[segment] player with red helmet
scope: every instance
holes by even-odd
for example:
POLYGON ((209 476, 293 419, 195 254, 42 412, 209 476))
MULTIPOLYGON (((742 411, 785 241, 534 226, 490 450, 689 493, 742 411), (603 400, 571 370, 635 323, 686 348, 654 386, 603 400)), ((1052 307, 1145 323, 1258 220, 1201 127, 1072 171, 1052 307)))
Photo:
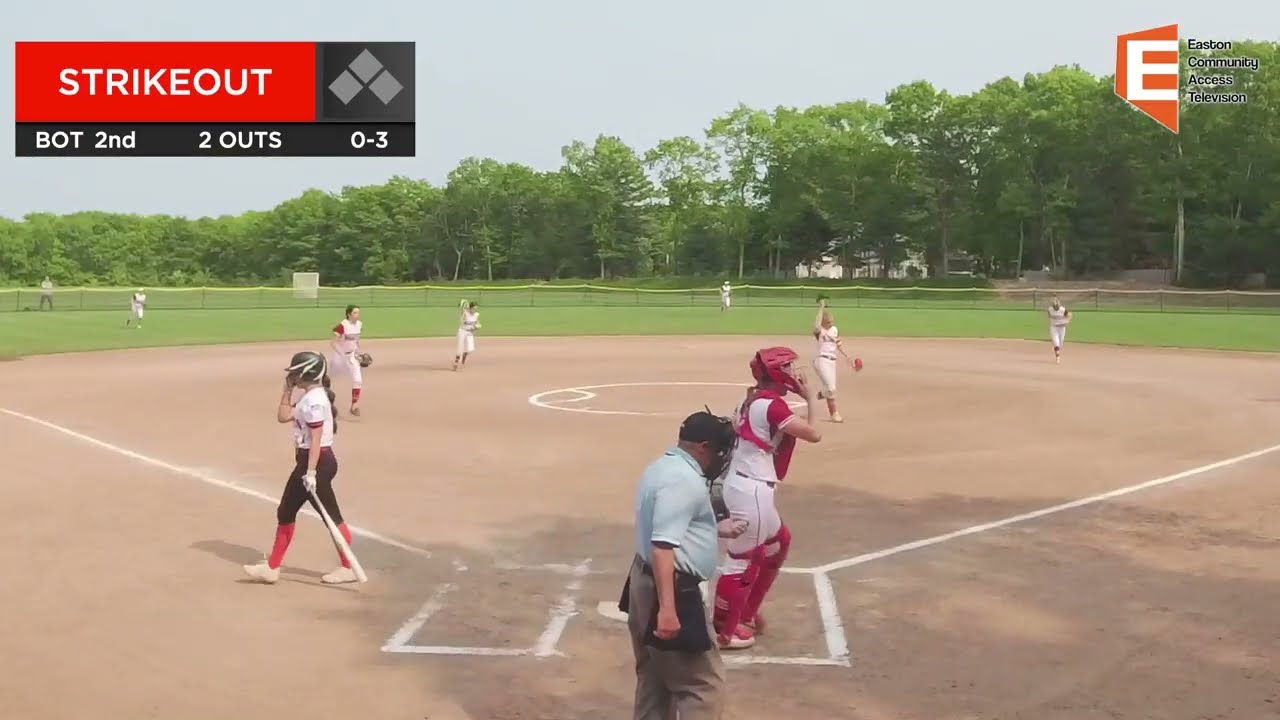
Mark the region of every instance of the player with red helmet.
POLYGON ((799 357, 791 348, 773 347, 758 351, 749 365, 757 384, 748 391, 736 421, 739 440, 723 483, 723 502, 730 515, 749 524, 745 533, 727 543, 727 556, 717 583, 713 620, 719 645, 724 649, 750 648, 765 625, 759 608, 787 558, 791 537, 775 506, 775 487, 785 479, 797 439, 816 444, 822 437, 818 429, 792 411, 785 398, 788 393, 798 394, 807 402, 808 418, 816 418, 819 406, 816 391, 794 367, 799 357))

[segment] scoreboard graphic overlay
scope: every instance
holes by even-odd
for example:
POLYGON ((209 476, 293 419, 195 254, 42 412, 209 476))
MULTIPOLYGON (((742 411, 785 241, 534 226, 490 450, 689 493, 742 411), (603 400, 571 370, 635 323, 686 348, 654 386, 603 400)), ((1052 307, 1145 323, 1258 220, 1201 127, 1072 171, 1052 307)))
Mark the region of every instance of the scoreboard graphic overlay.
POLYGON ((15 47, 15 156, 96 157, 260 156, 407 157, 415 156, 415 42, 16 42, 15 47))

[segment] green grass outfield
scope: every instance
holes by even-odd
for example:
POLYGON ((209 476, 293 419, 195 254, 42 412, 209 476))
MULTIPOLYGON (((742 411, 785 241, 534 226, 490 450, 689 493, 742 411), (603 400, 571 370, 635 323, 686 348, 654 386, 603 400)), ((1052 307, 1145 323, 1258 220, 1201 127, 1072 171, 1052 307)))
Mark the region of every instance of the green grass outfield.
MULTIPOLYGON (((143 330, 124 328, 127 311, 33 312, 0 314, 0 359, 49 353, 142 347, 292 340, 305 340, 318 349, 325 347, 331 327, 342 317, 340 308, 296 308, 292 309, 148 310, 143 330)), ((742 307, 723 314, 716 306, 637 307, 633 306, 553 307, 491 307, 483 311, 481 336, 686 335, 690 334, 795 335, 800 338, 814 317, 812 307, 742 307)), ((1069 342, 1280 352, 1280 315, 1128 312, 1096 312, 1078 311, 1069 332, 1069 342)), ((844 336, 1047 339, 1045 314, 1039 310, 899 308, 836 308, 836 318, 844 336)), ((456 330, 457 308, 430 307, 365 307, 366 338, 425 337, 452 336, 456 330)))

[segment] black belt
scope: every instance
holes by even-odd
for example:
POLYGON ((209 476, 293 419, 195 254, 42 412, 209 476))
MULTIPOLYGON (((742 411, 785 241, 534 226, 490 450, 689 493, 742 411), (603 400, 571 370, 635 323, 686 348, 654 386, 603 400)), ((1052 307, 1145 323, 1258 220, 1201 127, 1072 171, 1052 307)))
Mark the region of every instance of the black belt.
MULTIPOLYGON (((705 580, 705 579, 678 569, 675 570, 677 581, 677 586, 682 586, 690 583, 699 584, 705 580)), ((651 565, 637 555, 636 560, 640 567, 642 574, 653 578, 653 570, 651 565)))
POLYGON ((758 480, 749 476, 741 471, 735 471, 735 474, 746 479, 753 480, 764 483, 769 487, 772 488, 776 487, 777 481, 766 481, 758 480))
POLYGON ((838 359, 834 356, 828 355, 820 355, 821 358, 830 360, 835 361, 838 359))

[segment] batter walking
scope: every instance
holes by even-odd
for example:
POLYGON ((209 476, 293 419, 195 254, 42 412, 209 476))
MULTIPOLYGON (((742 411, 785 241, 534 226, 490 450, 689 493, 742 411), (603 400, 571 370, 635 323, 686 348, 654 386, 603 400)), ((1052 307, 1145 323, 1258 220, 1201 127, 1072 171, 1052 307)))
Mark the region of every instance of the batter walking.
MULTIPOLYGON (((270 556, 262 563, 244 566, 244 572, 254 579, 271 585, 279 580, 281 566, 296 529, 296 518, 303 505, 309 503, 319 511, 316 503, 317 497, 349 546, 353 537, 343 518, 332 486, 339 467, 332 448, 336 427, 336 412, 332 404, 335 395, 330 388, 324 354, 307 351, 294 354, 288 368, 277 416, 278 423, 293 423, 295 449, 295 465, 287 480, 277 510, 277 528, 270 556), (291 400, 295 389, 303 391, 296 403, 291 400)), ((346 556, 339 550, 341 567, 323 576, 322 583, 333 584, 357 582, 357 578, 346 556)))

